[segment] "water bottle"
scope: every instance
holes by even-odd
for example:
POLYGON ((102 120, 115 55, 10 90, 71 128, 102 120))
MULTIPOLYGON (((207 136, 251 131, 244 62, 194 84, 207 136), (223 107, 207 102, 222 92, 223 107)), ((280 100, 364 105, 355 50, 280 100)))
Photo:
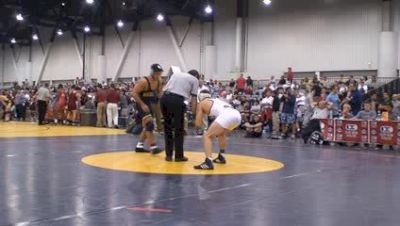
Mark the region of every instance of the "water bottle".
POLYGON ((377 118, 376 119, 377 121, 381 121, 382 120, 382 116, 381 111, 378 111, 377 114, 377 118))
POLYGON ((329 119, 333 119, 333 110, 329 110, 329 119))

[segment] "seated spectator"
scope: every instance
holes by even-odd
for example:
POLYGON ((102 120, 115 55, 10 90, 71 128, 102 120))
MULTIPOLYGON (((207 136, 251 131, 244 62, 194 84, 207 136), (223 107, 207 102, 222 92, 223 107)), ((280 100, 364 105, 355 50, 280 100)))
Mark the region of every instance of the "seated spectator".
POLYGON ((400 95, 398 94, 394 94, 392 97, 392 105, 391 120, 393 120, 398 121, 400 118, 400 95))
POLYGON ((375 120, 377 115, 376 116, 376 112, 371 109, 371 103, 367 102, 365 103, 364 104, 364 109, 358 112, 358 114, 352 119, 359 120, 375 120))
POLYGON ((392 100, 389 93, 385 92, 383 93, 383 97, 382 102, 381 100, 378 107, 378 111, 385 112, 390 112, 392 109, 392 100))
POLYGON ((251 107, 250 109, 251 113, 256 114, 260 114, 261 112, 261 106, 259 102, 260 101, 255 101, 251 107))
POLYGON ((328 87, 329 86, 329 82, 326 76, 322 76, 322 78, 320 82, 321 83, 323 87, 328 87))
POLYGON ((342 108, 342 113, 341 111, 340 119, 350 119, 354 117, 351 111, 351 106, 348 104, 344 104, 342 108))
POLYGON ((246 131, 246 136, 248 137, 257 138, 262 136, 263 126, 263 124, 259 116, 255 114, 254 114, 250 116, 250 120, 246 123, 245 122, 244 127, 246 131))

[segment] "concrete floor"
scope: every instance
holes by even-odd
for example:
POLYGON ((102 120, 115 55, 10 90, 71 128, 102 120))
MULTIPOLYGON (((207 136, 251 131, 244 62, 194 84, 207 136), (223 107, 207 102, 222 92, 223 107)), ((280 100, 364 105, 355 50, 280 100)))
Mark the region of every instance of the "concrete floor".
MULTIPOLYGON (((285 164, 284 169, 266 173, 223 176, 183 176, 144 174, 114 171, 92 167, 82 163, 80 159, 91 154, 133 149, 137 138, 126 134, 88 137, 0 138, 0 225, 36 225, 90 225, 97 226, 106 225, 125 226, 136 225, 173 226, 202 225, 257 226, 297 225, 312 226, 349 225, 353 226, 400 225, 400 155, 390 152, 381 152, 325 146, 305 146, 299 141, 273 141, 265 139, 250 139, 240 138, 230 139, 229 152, 236 154, 255 156, 276 160, 285 164)), ((202 150, 201 138, 187 137, 185 145, 188 150, 202 150)))

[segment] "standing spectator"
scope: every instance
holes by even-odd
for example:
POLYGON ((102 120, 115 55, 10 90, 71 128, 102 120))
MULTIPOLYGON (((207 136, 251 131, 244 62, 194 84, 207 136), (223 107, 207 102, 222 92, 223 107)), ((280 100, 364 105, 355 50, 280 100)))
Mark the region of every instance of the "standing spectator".
POLYGON ((352 83, 349 87, 349 94, 347 98, 348 101, 352 109, 352 114, 356 116, 361 109, 362 103, 362 100, 363 98, 361 93, 352 83))
POLYGON ((280 81, 279 79, 278 85, 282 85, 281 86, 286 84, 286 81, 285 76, 282 75, 280 81))
POLYGON ((78 86, 74 85, 72 85, 68 97, 68 102, 67 111, 68 109, 67 120, 73 125, 75 125, 78 121, 78 107, 80 96, 80 89, 78 86))
POLYGON ((233 90, 235 86, 235 82, 234 79, 231 79, 230 83, 229 81, 229 86, 231 90, 233 90))
POLYGON ((281 97, 279 92, 282 90, 280 89, 272 93, 274 94, 272 108, 272 138, 279 138, 280 124, 280 119, 281 101, 281 97))
POLYGON ((97 106, 97 121, 96 126, 99 127, 106 127, 107 125, 106 118, 107 100, 107 91, 103 89, 102 85, 100 83, 97 88, 96 96, 97 106))
POLYGON ((368 91, 368 87, 365 83, 364 79, 361 79, 359 84, 358 85, 358 89, 362 94, 366 94, 368 91))
POLYGON ((253 81, 251 77, 249 76, 248 75, 246 82, 247 87, 255 87, 253 85, 253 81))
POLYGON ((334 118, 338 117, 339 115, 340 108, 341 102, 339 97, 338 92, 337 86, 332 86, 330 94, 327 96, 326 100, 332 107, 332 114, 334 118))
POLYGON ((291 83, 293 83, 294 75, 294 74, 291 67, 288 67, 287 80, 291 83))
POLYGON ((262 116, 262 120, 264 121, 265 127, 266 125, 271 133, 272 131, 272 107, 274 99, 273 95, 271 90, 266 90, 265 97, 262 99, 261 104, 262 116))
POLYGON ((38 124, 40 125, 44 125, 45 114, 46 114, 47 109, 47 105, 50 98, 49 84, 48 83, 44 83, 46 84, 38 89, 36 96, 37 94, 38 113, 38 124))
POLYGON ((291 136, 293 139, 295 136, 295 132, 296 132, 294 124, 296 119, 295 114, 296 97, 293 93, 293 90, 289 89, 284 93, 283 102, 283 106, 281 118, 282 126, 282 134, 285 138, 288 134, 288 131, 289 127, 292 127, 293 132, 291 136))
POLYGON ((239 93, 243 93, 245 89, 246 84, 246 80, 243 75, 242 73, 238 79, 237 78, 236 84, 236 88, 239 93))
POLYGON ((65 113, 64 115, 65 110, 66 102, 67 104, 67 99, 64 88, 62 84, 61 83, 58 87, 57 91, 56 100, 55 113, 55 117, 58 122, 62 124, 65 119, 65 113))
POLYGON ((20 120, 25 121, 26 108, 26 104, 27 100, 26 101, 25 95, 22 90, 19 90, 16 96, 15 97, 14 101, 15 107, 16 112, 17 120, 20 120))
POLYGON ((120 95, 116 88, 114 84, 111 84, 110 88, 107 94, 107 113, 108 127, 110 128, 115 127, 113 128, 118 128, 118 116, 119 118, 118 111, 118 105, 120 101, 120 95))
POLYGON ((372 85, 372 79, 368 78, 368 76, 364 76, 365 85, 367 85, 367 87, 371 87, 372 85))

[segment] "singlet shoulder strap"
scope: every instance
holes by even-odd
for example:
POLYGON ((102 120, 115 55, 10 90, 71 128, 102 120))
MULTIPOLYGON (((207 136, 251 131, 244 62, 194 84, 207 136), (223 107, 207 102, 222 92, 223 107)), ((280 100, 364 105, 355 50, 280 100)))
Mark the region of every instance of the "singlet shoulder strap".
POLYGON ((147 91, 152 91, 151 84, 148 78, 146 76, 145 79, 147 81, 148 87, 147 91))

